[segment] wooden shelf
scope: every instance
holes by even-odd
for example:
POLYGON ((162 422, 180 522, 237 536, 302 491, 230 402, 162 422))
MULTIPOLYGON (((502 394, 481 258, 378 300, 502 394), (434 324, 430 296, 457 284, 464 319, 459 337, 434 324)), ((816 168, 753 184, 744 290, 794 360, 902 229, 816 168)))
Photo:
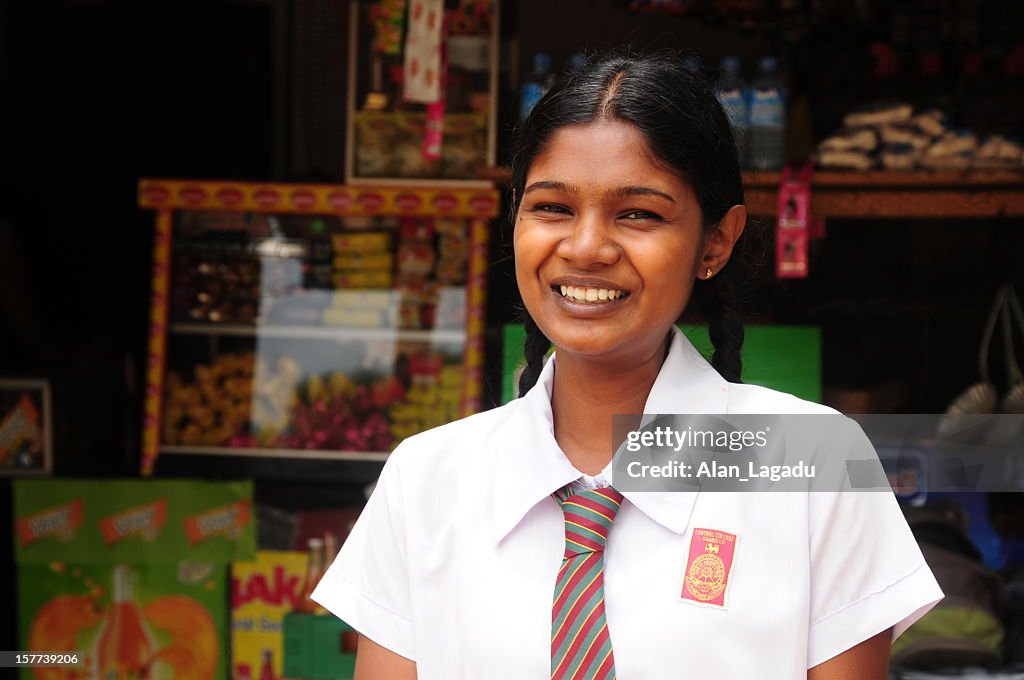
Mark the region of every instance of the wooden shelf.
MULTIPOLYGON (((819 172, 814 175, 811 198, 811 215, 828 218, 987 218, 1024 216, 1024 171, 1004 170, 968 170, 964 171, 917 171, 819 172)), ((746 203, 751 214, 760 217, 773 217, 776 210, 779 173, 744 173, 746 203)))
MULTIPOLYGON (((915 171, 818 172, 813 176, 811 215, 827 218, 988 218, 1024 216, 1024 170, 915 171)), ((746 204, 751 215, 759 217, 774 217, 777 205, 777 189, 780 179, 779 172, 745 172, 744 179, 746 204)), ((507 168, 489 168, 479 174, 499 184, 508 184, 512 177, 507 168)))
POLYGON ((228 324, 172 323, 169 328, 171 334, 189 335, 230 336, 301 339, 322 339, 343 341, 356 340, 385 342, 390 341, 431 343, 437 344, 444 343, 463 344, 467 341, 465 329, 437 329, 421 330, 379 329, 339 327, 319 327, 263 325, 259 326, 228 324))
MULTIPOLYGON (((813 179, 815 188, 907 188, 921 190, 955 187, 1014 187, 1024 190, 1024 169, 1019 171, 1013 170, 918 171, 868 171, 862 172, 816 171, 813 179)), ((777 187, 781 176, 780 172, 744 172, 745 187, 777 187)))
POLYGON ((356 461, 382 463, 387 460, 389 453, 385 452, 339 451, 311 449, 275 449, 236 447, 193 446, 163 445, 160 452, 182 455, 197 455, 201 456, 210 455, 288 459, 293 460, 297 459, 343 461, 356 461))

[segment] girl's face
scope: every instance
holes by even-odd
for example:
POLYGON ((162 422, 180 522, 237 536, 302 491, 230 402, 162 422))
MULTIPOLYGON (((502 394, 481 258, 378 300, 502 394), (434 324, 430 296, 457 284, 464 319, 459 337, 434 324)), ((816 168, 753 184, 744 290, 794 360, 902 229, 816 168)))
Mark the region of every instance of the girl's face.
POLYGON ((655 161, 644 136, 633 126, 619 121, 567 126, 554 133, 546 150, 535 158, 529 170, 516 218, 514 241, 517 281, 526 309, 560 353, 627 362, 648 360, 656 354, 686 305, 705 250, 700 208, 691 185, 655 161))

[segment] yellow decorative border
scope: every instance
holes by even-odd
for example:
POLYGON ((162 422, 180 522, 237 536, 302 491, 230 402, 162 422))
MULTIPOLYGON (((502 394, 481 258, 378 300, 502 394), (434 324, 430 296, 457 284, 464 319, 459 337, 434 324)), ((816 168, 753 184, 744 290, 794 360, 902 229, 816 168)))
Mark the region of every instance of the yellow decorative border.
POLYGON ((152 476, 161 447, 163 398, 166 369, 173 215, 176 210, 205 210, 229 212, 274 213, 351 216, 414 216, 460 218, 469 220, 470 244, 466 320, 466 346, 463 364, 464 382, 461 410, 465 416, 481 410, 485 312, 484 308, 490 219, 497 217, 500 207, 500 193, 493 189, 427 187, 312 185, 236 182, 142 179, 138 186, 139 207, 156 210, 149 337, 144 414, 141 471, 143 476, 152 476))
POLYGON ((489 237, 488 222, 484 219, 472 219, 469 224, 470 236, 469 268, 467 286, 467 296, 466 343, 463 366, 464 386, 462 409, 463 417, 480 411, 482 406, 483 365, 485 316, 485 295, 488 258, 488 245, 489 237))
POLYGON ((270 213, 309 214, 335 214, 341 216, 392 216, 411 215, 433 217, 495 218, 500 208, 500 193, 494 189, 481 189, 432 187, 428 188, 375 185, 329 185, 141 179, 138 188, 138 203, 141 208, 162 210, 175 209, 270 213))
POLYGON ((170 266, 173 214, 171 210, 161 210, 157 212, 154 241, 151 301, 145 400, 144 405, 142 457, 141 471, 143 476, 152 476, 156 460, 159 453, 161 440, 163 397, 167 347, 167 327, 169 304, 170 266))

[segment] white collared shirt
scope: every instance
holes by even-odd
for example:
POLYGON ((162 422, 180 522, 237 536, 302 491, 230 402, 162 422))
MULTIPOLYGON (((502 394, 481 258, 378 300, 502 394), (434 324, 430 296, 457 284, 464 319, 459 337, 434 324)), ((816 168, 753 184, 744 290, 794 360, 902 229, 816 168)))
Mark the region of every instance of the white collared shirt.
MULTIPOLYGON (((605 571, 606 610, 618 678, 629 680, 675 677, 805 679, 806 670, 892 626, 897 636, 943 597, 891 493, 774 493, 624 492, 625 498, 607 543, 605 571), (706 605, 681 597, 694 527, 736 536, 723 606, 706 605)), ((564 546, 563 515, 551 493, 581 477, 554 440, 550 396, 556 359, 550 359, 533 389, 521 399, 407 439, 389 457, 374 493, 340 553, 313 594, 314 599, 375 642, 416 662, 419 680, 541 679, 550 677, 551 600, 564 546)), ((831 409, 761 387, 726 383, 677 329, 644 413, 836 413, 831 409)))

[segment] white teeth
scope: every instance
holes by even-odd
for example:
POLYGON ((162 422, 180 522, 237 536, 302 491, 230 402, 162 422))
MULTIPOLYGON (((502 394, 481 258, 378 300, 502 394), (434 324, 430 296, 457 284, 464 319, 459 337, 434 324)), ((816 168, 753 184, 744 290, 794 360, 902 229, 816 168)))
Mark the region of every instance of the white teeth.
POLYGON ((588 302, 609 301, 618 299, 624 296, 624 291, 608 289, 587 288, 559 285, 562 296, 581 302, 588 302))

